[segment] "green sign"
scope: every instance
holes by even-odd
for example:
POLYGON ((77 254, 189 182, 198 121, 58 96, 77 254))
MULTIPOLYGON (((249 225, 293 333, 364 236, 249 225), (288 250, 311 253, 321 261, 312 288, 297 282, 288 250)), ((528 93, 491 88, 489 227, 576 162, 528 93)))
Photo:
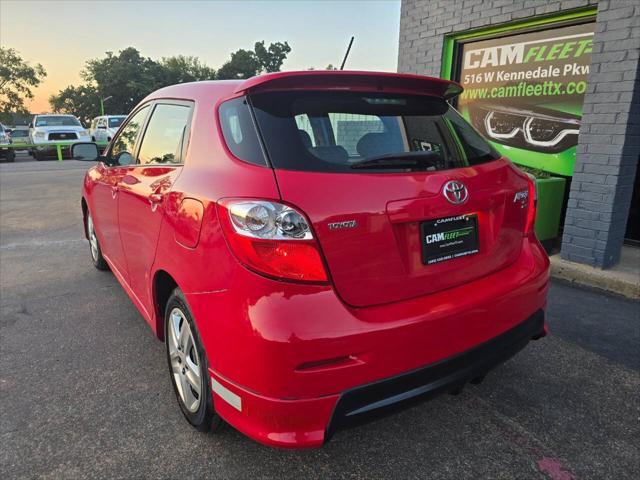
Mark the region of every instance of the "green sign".
POLYGON ((458 109, 494 146, 498 151, 516 163, 566 176, 572 176, 584 97, 590 65, 593 34, 595 23, 591 22, 509 35, 462 43, 458 50, 459 65, 456 79, 466 88, 458 100, 458 109))

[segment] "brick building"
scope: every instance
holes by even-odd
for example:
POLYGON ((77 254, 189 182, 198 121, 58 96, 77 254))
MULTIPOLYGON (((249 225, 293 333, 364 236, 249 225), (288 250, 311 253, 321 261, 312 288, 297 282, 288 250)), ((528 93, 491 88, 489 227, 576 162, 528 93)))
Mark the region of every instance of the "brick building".
POLYGON ((638 159, 640 155, 640 81, 639 65, 640 37, 640 0, 574 0, 556 1, 532 0, 402 0, 401 14, 398 71, 444 77, 460 81, 471 96, 480 94, 490 96, 492 100, 468 98, 459 101, 468 103, 470 115, 480 115, 479 124, 488 131, 489 139, 516 163, 539 167, 566 179, 562 232, 557 241, 564 259, 607 269, 618 262, 623 243, 639 244, 638 159), (556 78, 538 82, 563 91, 563 96, 552 98, 535 85, 532 77, 555 74, 556 78), (497 85, 491 72, 506 80, 497 85))

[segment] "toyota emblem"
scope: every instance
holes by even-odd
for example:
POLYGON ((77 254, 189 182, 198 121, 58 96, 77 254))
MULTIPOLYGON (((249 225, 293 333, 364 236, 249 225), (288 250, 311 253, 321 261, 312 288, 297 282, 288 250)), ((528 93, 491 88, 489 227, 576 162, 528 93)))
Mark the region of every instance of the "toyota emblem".
POLYGON ((468 191, 465 185, 458 181, 453 180, 446 183, 443 188, 443 194, 447 200, 451 203, 456 205, 464 203, 468 198, 468 191))

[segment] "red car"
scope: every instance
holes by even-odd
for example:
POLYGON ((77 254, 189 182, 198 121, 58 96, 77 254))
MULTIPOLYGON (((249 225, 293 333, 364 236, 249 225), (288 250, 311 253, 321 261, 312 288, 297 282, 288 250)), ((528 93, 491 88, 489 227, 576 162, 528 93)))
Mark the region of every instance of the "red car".
POLYGON ((443 392, 457 391, 468 382, 478 382, 491 369, 546 332, 544 315, 549 275, 549 260, 534 234, 535 186, 531 179, 498 154, 447 102, 461 92, 459 84, 434 78, 405 74, 334 71, 272 73, 246 80, 203 82, 166 87, 150 95, 131 113, 101 157, 94 143, 74 144, 74 158, 99 161, 85 175, 81 206, 95 267, 112 271, 159 339, 166 343, 168 365, 180 408, 191 425, 204 432, 224 420, 258 442, 279 447, 311 447, 325 443, 336 430, 443 392))

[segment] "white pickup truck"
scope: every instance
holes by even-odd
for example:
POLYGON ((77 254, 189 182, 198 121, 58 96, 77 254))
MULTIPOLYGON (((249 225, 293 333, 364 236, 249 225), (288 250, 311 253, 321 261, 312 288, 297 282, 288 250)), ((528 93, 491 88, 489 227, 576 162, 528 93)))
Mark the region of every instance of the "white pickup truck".
POLYGON ((74 115, 52 114, 39 114, 34 116, 32 123, 30 125, 30 131, 29 135, 33 145, 32 152, 36 159, 41 160, 48 154, 55 154, 55 143, 78 141, 90 141, 90 133, 74 115))

